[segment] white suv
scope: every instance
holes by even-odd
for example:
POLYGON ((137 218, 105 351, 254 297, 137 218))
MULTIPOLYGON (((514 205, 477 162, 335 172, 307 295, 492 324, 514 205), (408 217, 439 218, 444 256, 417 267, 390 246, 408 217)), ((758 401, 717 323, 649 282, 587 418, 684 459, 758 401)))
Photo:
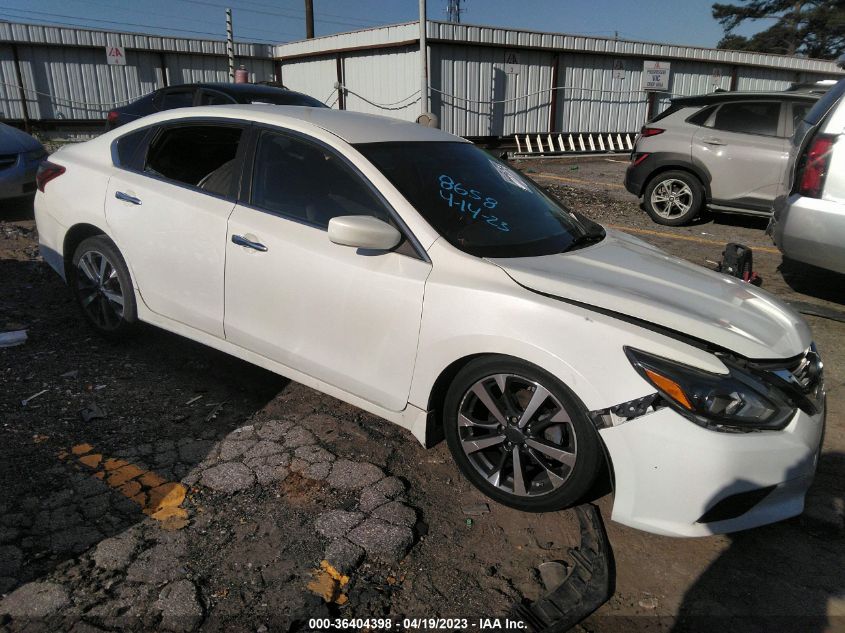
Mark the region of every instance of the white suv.
MULTIPOLYGON (((768 229, 778 247, 785 257, 845 274, 845 79, 843 79, 820 100, 804 119, 794 135, 790 157, 783 181, 783 192, 775 201, 774 214, 768 229)), ((839 61, 845 67, 845 55, 839 61)))

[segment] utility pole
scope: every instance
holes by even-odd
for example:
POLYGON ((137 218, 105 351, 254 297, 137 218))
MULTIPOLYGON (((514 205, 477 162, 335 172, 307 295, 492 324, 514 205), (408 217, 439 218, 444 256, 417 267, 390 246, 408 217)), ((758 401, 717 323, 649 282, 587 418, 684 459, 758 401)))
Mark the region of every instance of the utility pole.
POLYGON ((314 27, 313 4, 313 0, 305 0, 305 11, 306 33, 306 39, 314 39, 314 27))
POLYGON ((235 76, 235 69, 234 46, 233 37, 232 12, 230 8, 225 9, 226 15, 226 24, 227 42, 226 46, 227 50, 228 66, 229 82, 234 82, 235 76))
POLYGON ((421 87, 420 92, 421 114, 426 114, 428 111, 428 65, 426 33, 426 0, 419 0, 419 21, 420 31, 419 35, 420 47, 420 51, 421 87))
POLYGON ((447 21, 451 23, 460 23, 460 15, 462 11, 461 6, 461 0, 448 0, 447 7, 447 21))

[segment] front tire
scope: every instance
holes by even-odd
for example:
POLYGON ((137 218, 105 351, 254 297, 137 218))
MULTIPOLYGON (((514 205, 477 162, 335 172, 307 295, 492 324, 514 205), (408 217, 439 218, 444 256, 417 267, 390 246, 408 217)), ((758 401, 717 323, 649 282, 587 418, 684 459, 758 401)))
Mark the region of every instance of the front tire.
POLYGON ((100 335, 109 339, 121 339, 131 334, 137 323, 137 310, 133 288, 128 268, 121 254, 112 241, 102 234, 82 240, 74 252, 68 280, 71 286, 75 300, 88 324, 100 335))
POLYGON ((485 357, 471 362, 458 373, 448 391, 444 407, 444 430, 448 446, 460 470, 475 487, 499 503, 524 511, 537 512, 556 511, 576 504, 591 489, 602 463, 600 442, 584 406, 562 383, 546 372, 526 362, 508 357, 485 357))
POLYGON ((680 226, 688 223, 698 216, 703 207, 704 199, 704 191, 702 185, 695 176, 683 171, 669 171, 656 175, 648 184, 644 192, 644 203, 645 209, 652 219, 657 223, 670 226, 680 226))

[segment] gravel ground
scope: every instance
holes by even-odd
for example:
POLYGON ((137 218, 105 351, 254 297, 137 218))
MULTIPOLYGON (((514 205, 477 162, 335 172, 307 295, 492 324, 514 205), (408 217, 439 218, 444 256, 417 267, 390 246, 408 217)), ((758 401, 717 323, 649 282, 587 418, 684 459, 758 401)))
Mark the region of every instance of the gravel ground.
MULTIPOLYGON (((0 408, 0 597, 0 630, 302 630, 312 617, 503 617, 515 602, 537 598, 544 590, 537 568, 543 562, 562 559, 579 538, 571 512, 529 516, 489 502, 462 480, 442 443, 426 452, 402 429, 319 393, 189 341, 147 326, 131 343, 115 346, 93 337, 76 312, 60 279, 37 257, 35 225, 24 203, 0 207, 0 331, 27 328, 29 338, 22 346, 0 349, 3 391, 0 408)), ((820 469, 803 517, 736 535, 692 540, 663 538, 607 523, 616 558, 616 595, 581 626, 585 631, 663 630, 845 631, 843 516, 845 510, 844 353, 841 347, 845 326, 838 321, 807 316, 825 360, 830 393, 828 427, 820 469)), ((708 216, 692 227, 668 229, 652 225, 633 197, 619 188, 624 164, 604 161, 523 161, 520 167, 566 202, 605 224, 623 227, 675 254, 699 263, 720 257, 720 244, 732 240, 772 249, 757 220, 708 216)), ((832 310, 843 310, 845 287, 840 277, 783 264, 777 254, 755 249, 755 262, 767 288, 786 299, 832 310)), ((610 495, 596 501, 607 520, 613 503, 610 495)))

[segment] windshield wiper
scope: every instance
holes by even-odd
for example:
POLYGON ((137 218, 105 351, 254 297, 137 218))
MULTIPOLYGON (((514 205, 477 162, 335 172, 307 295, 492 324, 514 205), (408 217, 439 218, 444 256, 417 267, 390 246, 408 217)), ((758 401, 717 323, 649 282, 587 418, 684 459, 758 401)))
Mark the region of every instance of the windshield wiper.
POLYGON ((568 250, 573 250, 591 245, 603 241, 606 236, 606 233, 602 228, 597 231, 592 231, 586 232, 580 235, 572 241, 568 250))

